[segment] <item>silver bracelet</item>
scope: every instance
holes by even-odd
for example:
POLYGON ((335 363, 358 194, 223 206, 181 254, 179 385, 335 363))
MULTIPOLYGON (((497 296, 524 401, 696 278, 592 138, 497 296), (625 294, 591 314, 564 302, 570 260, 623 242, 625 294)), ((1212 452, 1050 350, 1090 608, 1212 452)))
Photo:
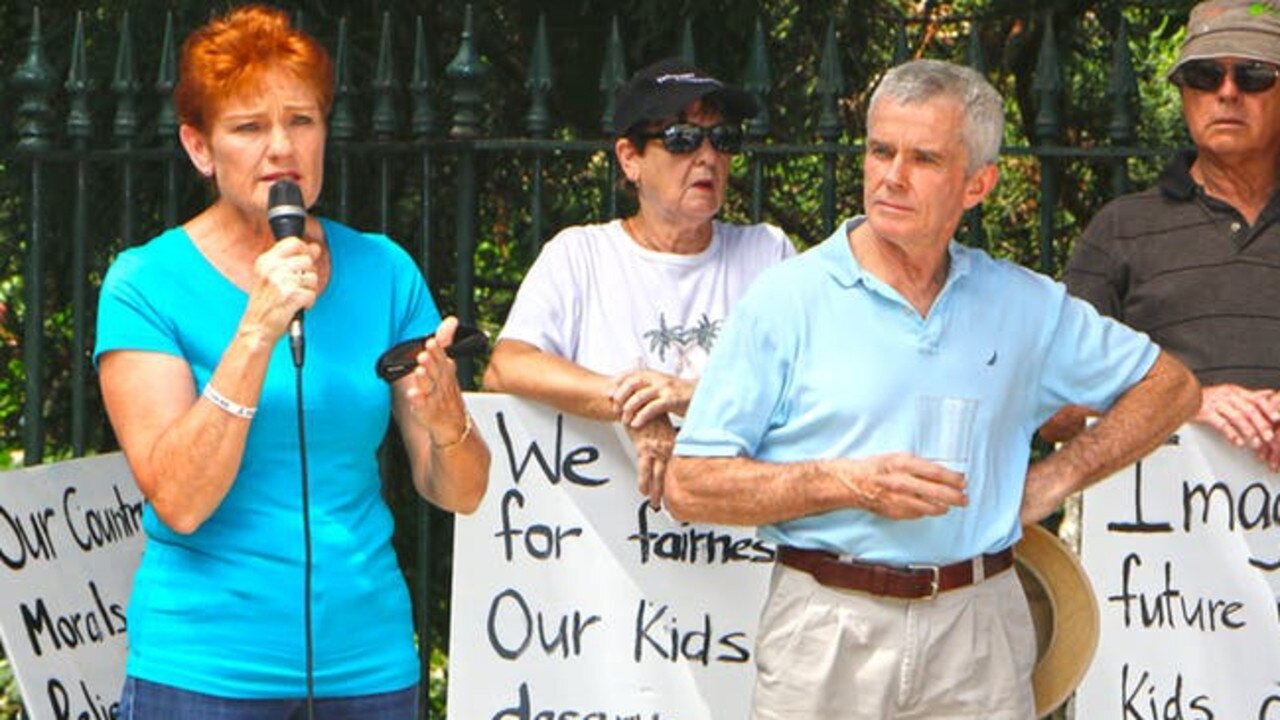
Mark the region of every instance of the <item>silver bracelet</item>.
POLYGON ((211 383, 206 385, 201 395, 214 405, 224 411, 234 416, 246 419, 252 419, 256 412, 257 408, 245 406, 235 402, 223 395, 213 387, 211 383))

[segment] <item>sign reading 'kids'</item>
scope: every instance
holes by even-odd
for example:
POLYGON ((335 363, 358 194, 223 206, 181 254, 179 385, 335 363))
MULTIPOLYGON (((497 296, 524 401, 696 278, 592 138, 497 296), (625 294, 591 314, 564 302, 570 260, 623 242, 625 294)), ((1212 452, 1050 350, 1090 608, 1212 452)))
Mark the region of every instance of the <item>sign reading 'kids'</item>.
POLYGON ((1277 602, 1280 592, 1280 477, 1255 459, 1251 451, 1232 447, 1210 430, 1190 424, 1150 456, 1087 491, 1084 502, 1082 560, 1094 584, 1101 615, 1101 637, 1098 653, 1076 696, 1076 717, 1130 720, 1212 720, 1216 718, 1250 718, 1280 720, 1280 625, 1277 602))

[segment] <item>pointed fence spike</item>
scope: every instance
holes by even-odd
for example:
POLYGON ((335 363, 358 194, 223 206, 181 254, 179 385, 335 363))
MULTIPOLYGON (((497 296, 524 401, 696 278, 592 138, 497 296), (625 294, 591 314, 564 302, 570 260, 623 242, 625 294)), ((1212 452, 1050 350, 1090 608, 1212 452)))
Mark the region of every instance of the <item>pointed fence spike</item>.
POLYGON ((88 74, 84 30, 84 11, 78 10, 76 14, 75 28, 72 45, 72 53, 65 87, 68 97, 68 115, 66 123, 66 130, 68 137, 82 140, 92 136, 92 124, 89 100, 93 84, 88 74))
POLYGON ((176 139, 178 124, 172 94, 176 85, 177 73, 176 47, 174 37, 174 19, 172 11, 167 11, 166 15, 160 62, 155 85, 155 91, 161 101, 157 117, 157 133, 163 138, 172 141, 176 139))
POLYGON ((981 32, 981 22, 975 18, 970 22, 969 31, 966 43, 966 65, 981 74, 986 75, 986 64, 983 51, 981 32))
POLYGON ((431 86, 427 35, 422 15, 415 18, 415 37, 412 75, 409 85, 412 107, 410 123, 410 131, 414 137, 427 137, 435 131, 436 116, 430 93, 431 86))
POLYGON ((1134 136, 1133 130, 1134 124, 1133 109, 1138 93, 1138 85, 1128 38, 1127 21, 1121 13, 1112 51, 1111 75, 1108 85, 1108 93, 1112 101, 1112 114, 1108 127, 1108 135, 1115 144, 1122 145, 1131 141, 1134 136))
POLYGON ((20 92, 21 100, 16 112, 17 147, 24 150, 40 150, 48 147, 52 134, 53 111, 50 102, 56 83, 54 73, 44 54, 42 29, 39 6, 32 8, 32 23, 27 42, 27 53, 24 62, 16 69, 11 78, 12 87, 20 92))
POLYGON ((335 88, 333 106, 330 116, 329 135, 333 140, 341 142, 353 139, 356 132, 355 116, 352 108, 355 91, 350 78, 350 58, 348 19, 344 17, 339 20, 334 66, 335 80, 335 88))
POLYGON ((453 100, 455 107, 452 126, 449 133, 452 138, 468 138, 480 135, 480 110, 482 103, 481 83, 488 70, 486 63, 476 48, 473 5, 467 4, 464 17, 464 26, 458 50, 446 69, 446 75, 454 84, 453 100))
POLYGON ((627 82, 627 75, 618 18, 615 14, 612 20, 610 36, 606 47, 605 58, 600 79, 599 88, 604 98, 604 111, 601 118, 602 130, 607 137, 614 134, 613 121, 614 117, 616 93, 627 82))
POLYGON ((540 12, 529 67, 529 76, 526 82, 526 87, 530 94, 530 109, 525 118, 526 127, 529 134, 536 138, 544 138, 548 136, 551 124, 551 120, 548 99, 553 83, 552 71, 545 13, 540 12))
POLYGON ((392 20, 390 11, 384 11, 381 25, 378 55, 372 88, 374 99, 374 108, 372 116, 372 129, 376 139, 389 139, 394 136, 397 129, 397 115, 395 105, 396 84, 394 74, 394 65, 391 36, 392 30, 392 20))
POLYGON ((893 50, 893 64, 895 65, 903 63, 910 59, 910 55, 907 38, 906 21, 905 17, 901 17, 895 24, 895 30, 893 50))
POLYGON ((1063 87, 1060 59, 1057 50, 1052 11, 1047 11, 1044 30, 1036 65, 1033 87, 1039 103, 1035 124, 1037 142, 1052 142, 1061 135, 1061 119, 1059 107, 1063 87))
POLYGON ((768 55, 763 19, 757 16, 753 39, 744 75, 743 88, 755 98, 760 109, 755 117, 747 119, 746 130, 748 137, 758 140, 768 134, 771 121, 766 100, 767 95, 772 85, 771 70, 768 55))
POLYGON ((827 23, 825 39, 821 55, 817 91, 820 101, 820 114, 818 124, 819 135, 824 141, 835 142, 841 134, 841 124, 838 105, 839 99, 844 94, 845 84, 839 61, 837 37, 833 19, 827 23))
POLYGON ((140 84, 137 78, 133 55, 130 12, 126 10, 122 16, 120 30, 120 43, 117 54, 112 90, 116 97, 116 110, 113 122, 113 134, 123 144, 130 144, 137 135, 139 124, 137 108, 137 98, 140 88, 140 84))
POLYGON ((683 23, 679 45, 677 49, 677 55, 690 64, 696 66, 697 62, 693 31, 693 23, 692 18, 686 17, 683 23))
MULTIPOLYGON (((1134 140, 1135 111, 1139 91, 1128 39, 1128 22, 1120 12, 1112 52, 1112 64, 1107 93, 1111 99, 1111 115, 1108 127, 1108 136, 1114 146, 1123 147, 1134 140)), ((1130 185, 1127 160, 1123 157, 1117 157, 1112 164, 1112 191, 1116 196, 1130 191, 1130 185)))

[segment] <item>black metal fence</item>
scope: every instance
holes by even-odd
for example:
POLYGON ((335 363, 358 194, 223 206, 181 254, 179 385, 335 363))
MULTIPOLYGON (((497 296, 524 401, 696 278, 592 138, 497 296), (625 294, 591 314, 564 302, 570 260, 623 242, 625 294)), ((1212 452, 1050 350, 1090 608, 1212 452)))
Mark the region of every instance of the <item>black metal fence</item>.
MULTIPOLYGON (((26 464, 114 449, 89 360, 98 284, 113 254, 195 214, 209 198, 181 152, 170 94, 176 77, 176 49, 184 33, 172 14, 159 18, 60 16, 57 42, 48 39, 39 9, 32 14, 24 55, 0 89, 0 116, 15 118, 11 139, 0 150, 0 238, 21 274, 0 280, 0 311, 22 315, 19 337, 0 337, 7 349, 8 427, 20 426, 21 461, 26 464), (155 21, 145 31, 161 37, 158 54, 139 63, 134 53, 135 26, 155 21)), ((598 113, 597 133, 575 135, 555 127, 550 42, 544 17, 531 32, 521 131, 490 134, 484 121, 491 103, 470 6, 455 38, 434 37, 421 19, 382 13, 369 46, 354 46, 348 21, 314 30, 335 57, 338 87, 330 122, 322 214, 400 239, 420 262, 443 308, 491 329, 500 323, 517 281, 542 242, 559 226, 616 216, 627 201, 615 191, 617 175, 606 134, 612 118, 612 93, 629 75, 618 22, 602 33, 598 95, 557 100, 598 113), (457 46, 446 67, 431 63, 435 43, 457 46)), ((735 80, 762 100, 765 110, 747 123, 748 147, 735 163, 729 218, 776 222, 804 246, 821 239, 843 214, 857 210, 860 147, 847 123, 851 93, 842 67, 852 45, 887 47, 881 65, 909 57, 908 40, 921 19, 886 12, 868 21, 882 31, 878 38, 842 37, 835 21, 829 22, 807 84, 812 135, 801 142, 773 138, 770 31, 761 20, 736 59, 720 58, 720 65, 746 68, 735 80)), ((1159 159, 1169 148, 1134 148, 1138 86, 1123 13, 1111 28, 1111 60, 1098 63, 1109 74, 1107 135, 1085 146, 1064 138, 1063 60, 1050 14, 1025 18, 1041 29, 1030 93, 1029 143, 1006 143, 1005 162, 1018 163, 1036 196, 1021 199, 1030 207, 1029 245, 1004 253, 1052 273, 1061 257, 1061 195, 1071 164, 1080 163, 1113 194, 1128 187, 1128 158, 1159 159)), ((419 517, 402 549, 417 558, 411 568, 425 657, 444 622, 443 569, 428 560, 447 555, 431 543, 448 541, 448 522, 413 501, 399 468, 390 467, 390 493, 419 517)), ((981 18, 931 18, 947 39, 939 55, 985 69, 981 18)), ((972 213, 963 229, 968 242, 988 246, 991 227, 1002 227, 1004 208, 996 218, 972 213)), ((691 23, 685 22, 674 50, 690 59, 696 52, 691 23)))

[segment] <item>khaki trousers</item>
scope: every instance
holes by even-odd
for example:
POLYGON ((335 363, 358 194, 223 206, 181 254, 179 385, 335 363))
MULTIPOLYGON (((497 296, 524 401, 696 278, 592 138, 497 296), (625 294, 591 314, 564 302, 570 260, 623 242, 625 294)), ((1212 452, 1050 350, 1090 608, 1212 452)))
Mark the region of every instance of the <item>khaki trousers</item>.
POLYGON ((770 594, 762 614, 756 650, 758 671, 753 700, 752 720, 1034 720, 1031 678, 1036 653, 1034 629, 1023 590, 1013 569, 978 584, 924 600, 900 600, 822 586, 808 573, 778 564, 773 571, 770 594))

